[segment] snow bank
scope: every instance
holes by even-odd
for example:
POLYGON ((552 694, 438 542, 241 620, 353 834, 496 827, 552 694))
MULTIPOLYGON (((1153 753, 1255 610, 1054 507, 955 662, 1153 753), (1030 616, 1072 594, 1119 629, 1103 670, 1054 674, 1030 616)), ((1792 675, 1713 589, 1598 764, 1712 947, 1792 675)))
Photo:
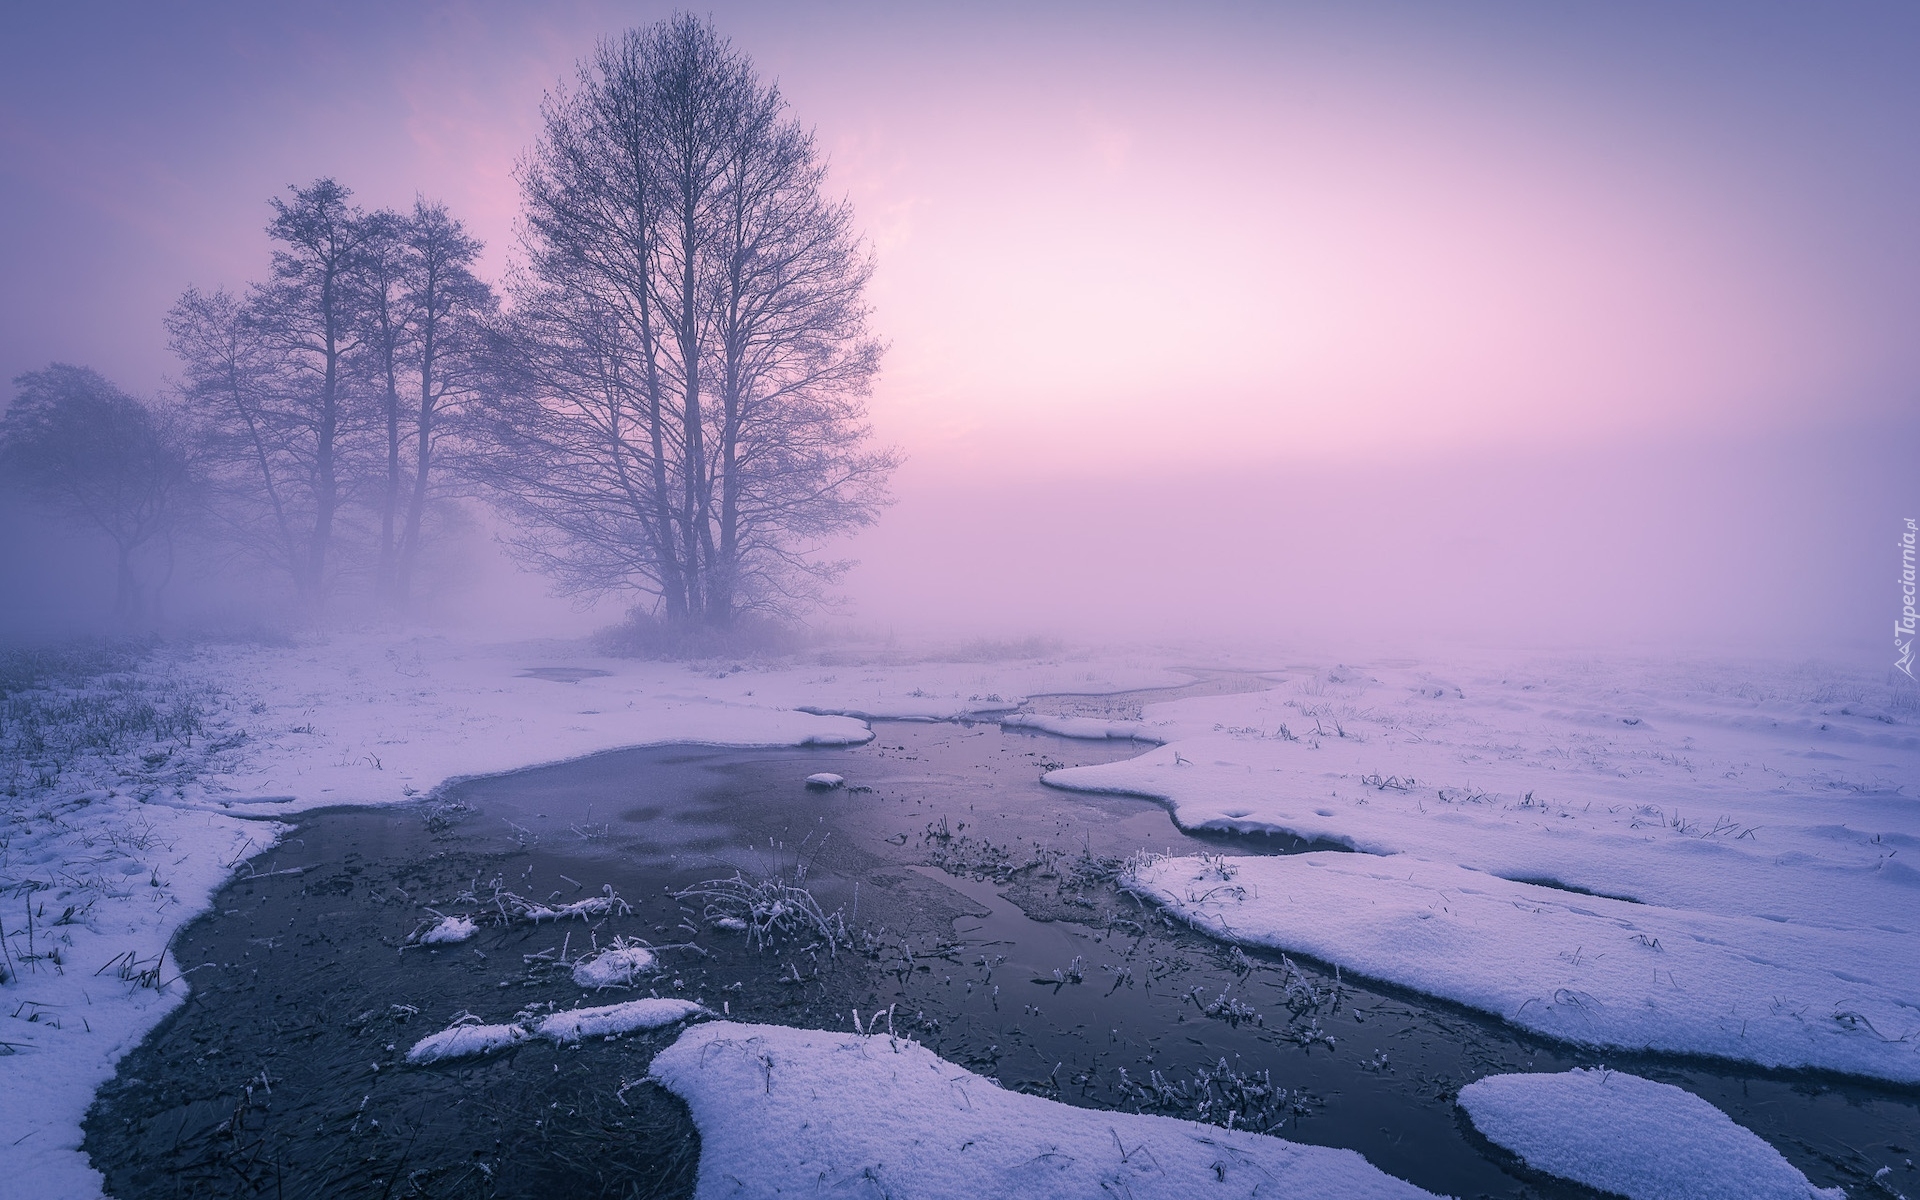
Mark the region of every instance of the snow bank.
POLYGON ((1063 737, 1087 740, 1133 740, 1157 744, 1165 741, 1164 732, 1137 721, 1113 721, 1087 717, 1073 717, 1026 713, 1019 713, 1000 719, 1002 728, 1027 729, 1063 737))
POLYGON ((804 782, 810 788, 826 790, 838 789, 844 786, 845 780, 842 775, 828 772, 821 772, 807 776, 804 782))
POLYGON ((419 944, 445 944, 462 942, 471 938, 477 933, 477 926, 470 918, 463 916, 453 916, 444 918, 418 938, 419 944))
POLYGON ((423 1065, 448 1059, 485 1054, 517 1045, 527 1040, 530 1035, 525 1028, 517 1024, 461 1024, 426 1037, 409 1049, 406 1058, 409 1063, 423 1065))
POLYGON ((1509 1074, 1486 1077, 1461 1089, 1457 1100, 1485 1137, 1516 1154, 1534 1169, 1633 1200, 1846 1200, 1843 1189, 1819 1189, 1765 1141, 1739 1125, 1713 1105, 1677 1087, 1618 1072, 1578 1069, 1558 1074, 1509 1074))
POLYGON ((1020 699, 1010 701, 908 696, 848 705, 799 705, 797 711, 814 715, 852 718, 864 721, 889 720, 932 722, 973 720, 1011 711, 1019 707, 1020 699))
POLYGON ((1123 882, 1216 937, 1308 954, 1362 974, 1487 1011, 1522 1027, 1578 1044, 1720 1057, 1774 1067, 1823 1069, 1905 1083, 1920 1082, 1920 963, 1907 936, 1874 928, 1826 928, 1630 903, 1504 880, 1454 865, 1398 856, 1322 852, 1288 856, 1245 858, 1174 858, 1137 862, 1123 882))
POLYGON ((708 1012, 702 1005, 689 1001, 669 998, 646 998, 615 1005, 577 1009, 556 1013, 543 1019, 535 1029, 536 1034, 561 1043, 576 1042, 587 1037, 613 1036, 624 1033, 663 1027, 708 1012))
POLYGON ((651 949, 637 945, 617 943, 596 955, 578 960, 572 971, 572 979, 578 986, 597 989, 618 986, 632 986, 639 975, 653 971, 657 957, 651 949))
POLYGON ((649 1074, 687 1102, 702 1135, 697 1197, 851 1191, 957 1200, 994 1196, 1150 1200, 1154 1198, 1284 1196, 1300 1200, 1430 1197, 1430 1193, 1378 1171, 1355 1152, 1311 1146, 1164 1117, 1089 1110, 1006 1091, 906 1040, 723 1022, 693 1026, 654 1058, 649 1074))

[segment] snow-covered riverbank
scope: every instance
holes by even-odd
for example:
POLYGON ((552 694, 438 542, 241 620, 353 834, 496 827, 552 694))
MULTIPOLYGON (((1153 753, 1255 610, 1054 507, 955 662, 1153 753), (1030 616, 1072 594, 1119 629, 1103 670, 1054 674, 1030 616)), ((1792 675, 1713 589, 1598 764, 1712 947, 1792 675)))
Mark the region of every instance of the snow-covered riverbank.
POLYGON ((162 647, 122 682, 144 696, 193 696, 194 716, 158 739, 69 754, 47 772, 17 753, 0 862, 8 1014, 0 1105, 11 1133, 0 1155, 0 1195, 97 1196, 101 1182, 80 1151, 80 1121, 96 1087, 190 987, 195 963, 174 963, 163 950, 234 872, 285 832, 280 820, 316 806, 390 804, 428 795, 448 781, 645 744, 849 745, 870 739, 866 718, 987 719, 1069 736, 1138 739, 1138 758, 1052 773, 1054 786, 1157 797, 1182 826, 1293 835, 1360 854, 1140 862, 1130 879, 1137 889, 1221 938, 1273 945, 1472 1006, 1572 1042, 1666 1050, 1912 1081, 1920 1040, 1920 981, 1902 946, 1919 934, 1920 708, 1888 685, 1810 669, 1618 662, 1466 669, 1298 664, 1271 671, 1272 690, 1171 700, 1111 715, 1012 712, 1022 697, 1046 692, 1106 693, 1186 683, 1170 657, 1145 654, 961 663, 850 653, 772 667, 729 663, 687 666, 604 659, 570 643, 481 645, 437 638, 357 633, 280 645, 162 647))
POLYGON ((217 644, 161 648, 108 679, 70 679, 38 697, 42 713, 71 718, 75 694, 111 692, 161 707, 190 695, 195 717, 107 750, 13 747, 5 829, 0 831, 0 917, 8 981, 0 990, 13 1021, 0 1037, 0 1116, 9 1132, 0 1142, 0 1195, 50 1199, 99 1196, 101 1181, 80 1150, 80 1118, 119 1058, 186 996, 195 965, 165 954, 176 930, 205 911, 218 888, 287 829, 277 818, 332 804, 392 804, 428 794, 452 778, 500 772, 629 746, 681 742, 740 746, 845 745, 873 736, 861 719, 799 711, 799 706, 915 717, 1003 711, 1018 696, 1049 690, 1104 691, 1182 683, 1190 677, 1147 660, 1065 658, 1004 664, 859 660, 766 668, 725 662, 701 668, 598 657, 575 643, 476 644, 436 637, 360 634, 306 639, 292 645, 217 644))

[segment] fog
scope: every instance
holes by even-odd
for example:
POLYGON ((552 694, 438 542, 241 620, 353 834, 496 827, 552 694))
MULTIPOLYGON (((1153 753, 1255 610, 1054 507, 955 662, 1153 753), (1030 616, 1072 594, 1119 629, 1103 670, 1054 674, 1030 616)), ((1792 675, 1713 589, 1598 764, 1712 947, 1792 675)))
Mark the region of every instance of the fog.
MULTIPOLYGON (((1920 240, 1920 86, 1909 71, 1920 30, 1911 9, 1872 5, 1831 13, 1643 5, 1577 15, 1495 3, 1439 14, 1420 5, 1259 8, 991 7, 941 15, 864 7, 716 6, 714 22, 771 77, 818 139, 876 257, 871 325, 889 345, 870 404, 876 440, 905 455, 879 523, 827 550, 857 559, 817 626, 878 636, 1200 640, 1390 648, 1695 648, 1880 663, 1898 603, 1898 529, 1915 512, 1920 240)), ((160 319, 185 287, 239 287, 265 271, 267 200, 291 183, 336 176, 370 206, 441 199, 487 244, 482 273, 497 283, 517 254, 515 165, 537 136, 539 101, 600 38, 665 14, 654 6, 582 4, 534 13, 511 5, 358 10, 351 21, 249 8, 14 10, 3 18, 0 375, 81 362, 144 397, 179 379, 160 319)), ((482 505, 446 548, 420 620, 507 633, 575 633, 616 618, 636 596, 575 605, 508 558, 482 505)), ((8 505, 5 620, 16 629, 84 626, 105 614, 112 562, 8 505)), ((173 619, 233 619, 271 607, 247 573, 207 558, 170 585, 173 619)))

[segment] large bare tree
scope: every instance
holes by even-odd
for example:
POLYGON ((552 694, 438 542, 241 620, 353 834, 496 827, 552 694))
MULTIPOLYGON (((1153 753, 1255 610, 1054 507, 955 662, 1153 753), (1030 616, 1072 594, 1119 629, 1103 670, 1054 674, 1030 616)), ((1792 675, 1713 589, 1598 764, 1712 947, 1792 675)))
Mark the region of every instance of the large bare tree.
POLYGON ((793 122, 777 89, 758 80, 750 61, 698 18, 682 15, 602 44, 571 89, 547 99, 542 138, 521 167, 526 267, 510 281, 514 315, 504 338, 511 383, 488 409, 493 450, 484 465, 497 497, 520 525, 519 547, 575 595, 638 589, 670 620, 726 627, 743 611, 794 612, 846 565, 819 558, 824 541, 876 517, 896 455, 871 447, 863 400, 880 361, 863 294, 872 269, 846 206, 824 197, 825 170, 810 134, 793 122))

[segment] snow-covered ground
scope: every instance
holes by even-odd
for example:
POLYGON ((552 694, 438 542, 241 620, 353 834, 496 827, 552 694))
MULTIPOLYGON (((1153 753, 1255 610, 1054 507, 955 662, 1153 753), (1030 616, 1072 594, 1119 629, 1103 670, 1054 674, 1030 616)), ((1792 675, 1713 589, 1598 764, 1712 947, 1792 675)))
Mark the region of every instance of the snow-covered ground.
POLYGON ((1050 785, 1159 798, 1182 826, 1283 833, 1361 853, 1139 863, 1136 887, 1220 937, 1310 953, 1344 968, 1470 1005, 1574 1042, 1716 1055, 1760 1064, 1817 1067, 1909 1083, 1920 1074, 1920 805, 1920 709, 1911 690, 1813 672, 1666 664, 1593 665, 1438 674, 1410 666, 1301 671, 1264 694, 1185 699, 1149 708, 1145 721, 1167 744, 1131 760, 1052 772, 1050 785))
POLYGON ((1707 1102, 1678 1087, 1605 1069, 1576 1069, 1568 1072, 1488 1076, 1462 1088, 1457 1101, 1482 1133, 1538 1170, 1633 1200, 1846 1200, 1843 1189, 1817 1189, 1772 1147, 1707 1102))
POLYGON ((702 1134, 697 1197, 839 1194, 907 1195, 935 1200, 1011 1197, 1106 1200, 1111 1197, 1283 1196, 1306 1200, 1419 1200, 1432 1194, 1379 1171, 1354 1151, 1302 1145, 1265 1135, 1165 1117, 1083 1109, 1013 1091, 941 1059, 911 1040, 716 1021, 691 1027, 653 1060, 650 1075, 686 1101, 702 1134))
MULTIPOLYGON (((1068 735, 1140 739, 1139 758, 1049 775, 1056 786, 1156 796, 1182 825, 1295 834, 1363 852, 1359 855, 1140 864, 1136 884, 1222 936, 1284 946, 1580 1041, 1653 1046, 1912 1080, 1920 1043, 1920 994, 1911 947, 1920 932, 1919 710, 1884 683, 1812 670, 1621 662, 1447 671, 1410 665, 1281 668, 1275 690, 1151 704, 1135 721, 1058 716, 1025 723, 1068 735)), ((1186 682, 1163 655, 960 664, 852 654, 787 666, 685 666, 597 658, 575 644, 478 645, 438 637, 362 634, 311 639, 292 646, 212 645, 163 649, 140 670, 149 683, 198 695, 205 714, 194 737, 70 761, 51 786, 25 785, 0 834, 0 942, 8 948, 0 1079, 0 1195, 97 1196, 101 1183, 79 1150, 81 1115, 116 1063, 183 995, 193 977, 163 949, 233 872, 285 829, 271 820, 319 805, 399 803, 458 778, 559 761, 618 747, 686 741, 741 746, 862 743, 865 716, 1002 718, 1020 697, 1045 692, 1101 693, 1186 682)), ((1335 1160, 1260 1139, 1263 1168, 1303 1179, 1335 1160)), ((1400 1187, 1349 1155, 1325 1177, 1400 1187)), ((1100 1114, 1095 1144, 1144 1118, 1100 1114)), ((1144 1134, 1112 1150, 1116 1170, 1131 1171, 1144 1134)), ((694 1103, 721 1129, 724 1088, 694 1103)), ((683 1055, 662 1059, 691 1090, 699 1077, 683 1055)), ((698 1025, 682 1039, 743 1037, 698 1025)), ((1056 1161, 1037 1149, 1019 1170, 1056 1161)))
MULTIPOLYGON (((213 894, 248 858, 273 844, 286 826, 263 820, 330 804, 388 804, 427 794, 450 780, 574 758, 614 748, 681 741, 740 746, 846 745, 872 737, 859 718, 799 712, 799 706, 917 717, 1004 712, 1012 698, 1050 690, 1099 691, 1183 683, 1190 677, 1140 657, 982 664, 891 660, 769 669, 726 663, 703 668, 598 657, 574 642, 483 645, 437 637, 360 634, 312 638, 290 646, 219 644, 163 648, 139 668, 137 682, 164 704, 170 696, 191 695, 204 710, 198 735, 69 761, 51 787, 25 787, 9 804, 0 844, 0 939, 8 948, 3 1009, 14 1018, 0 1046, 0 1194, 45 1200, 99 1196, 102 1182, 79 1149, 83 1113, 117 1061, 185 996, 192 970, 164 953, 177 929, 207 909, 213 894)), ((25 757, 0 776, 33 777, 25 757)))

